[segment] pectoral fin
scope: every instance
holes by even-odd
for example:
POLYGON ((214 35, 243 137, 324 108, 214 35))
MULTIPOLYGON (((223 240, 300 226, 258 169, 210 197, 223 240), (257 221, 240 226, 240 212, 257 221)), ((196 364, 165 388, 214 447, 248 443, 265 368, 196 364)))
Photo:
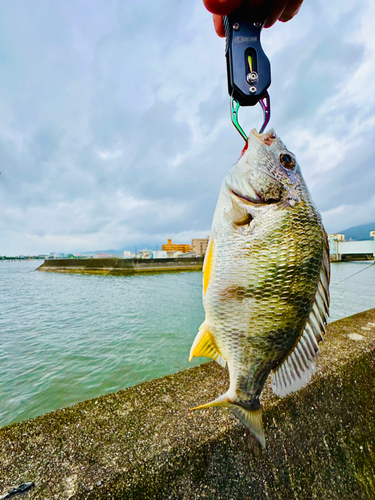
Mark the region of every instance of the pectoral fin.
POLYGON ((208 327, 204 321, 200 328, 191 348, 189 360, 190 362, 194 356, 197 357, 201 356, 208 357, 217 361, 220 365, 224 367, 226 366, 226 362, 219 350, 216 344, 215 340, 208 327))

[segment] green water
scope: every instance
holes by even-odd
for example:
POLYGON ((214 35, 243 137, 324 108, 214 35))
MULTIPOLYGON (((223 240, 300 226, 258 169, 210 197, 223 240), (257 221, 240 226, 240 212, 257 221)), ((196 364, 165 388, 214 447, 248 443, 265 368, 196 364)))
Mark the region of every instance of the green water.
MULTIPOLYGON (((118 390, 199 364, 203 359, 188 363, 188 356, 192 342, 204 317, 201 295, 201 272, 195 272, 134 276, 110 276, 76 275, 34 272, 40 261, 0 262, 0 426, 32 417, 109 392, 118 390)), ((375 306, 375 265, 349 280, 332 287, 331 321, 375 306)), ((333 284, 368 266, 369 262, 333 264, 332 279, 333 284)))

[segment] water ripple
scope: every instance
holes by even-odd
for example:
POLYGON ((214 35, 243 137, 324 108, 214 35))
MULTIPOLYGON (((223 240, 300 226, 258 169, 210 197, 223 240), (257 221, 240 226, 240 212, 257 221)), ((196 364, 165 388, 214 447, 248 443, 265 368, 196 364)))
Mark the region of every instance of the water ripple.
MULTIPOLYGON (((0 330, 1 334, 0 357, 0 425, 22 420, 109 392, 119 390, 141 382, 199 364, 203 359, 187 363, 191 344, 204 317, 201 296, 201 273, 197 272, 123 277, 110 276, 70 275, 34 272, 40 261, 23 262, 0 262, 0 330)), ((375 266, 368 270, 332 288, 331 321, 375 306, 375 266)), ((333 283, 349 276, 369 263, 340 263, 332 266, 333 283)))

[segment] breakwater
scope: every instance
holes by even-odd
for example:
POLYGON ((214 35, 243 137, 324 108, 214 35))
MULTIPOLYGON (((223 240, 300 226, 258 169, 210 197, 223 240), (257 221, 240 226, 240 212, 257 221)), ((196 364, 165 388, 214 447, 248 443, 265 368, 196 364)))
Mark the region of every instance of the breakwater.
POLYGON ((203 263, 203 257, 195 258, 138 259, 104 258, 57 259, 46 259, 38 269, 40 271, 45 271, 67 273, 84 273, 95 274, 118 275, 130 275, 140 273, 171 272, 184 271, 197 271, 202 269, 203 263))
POLYGON ((281 399, 272 394, 268 383, 262 399, 267 446, 263 452, 242 425, 223 409, 208 409, 193 413, 189 408, 207 402, 225 391, 228 385, 228 373, 213 362, 94 399, 23 422, 0 429, 0 494, 4 495, 13 488, 25 482, 34 482, 35 486, 24 496, 27 500, 52 498, 77 500, 112 499, 217 499, 240 498, 309 500, 313 498, 332 500, 375 498, 375 422, 374 418, 375 398, 375 309, 331 323, 327 329, 326 342, 322 343, 316 372, 310 384, 296 393, 281 399))

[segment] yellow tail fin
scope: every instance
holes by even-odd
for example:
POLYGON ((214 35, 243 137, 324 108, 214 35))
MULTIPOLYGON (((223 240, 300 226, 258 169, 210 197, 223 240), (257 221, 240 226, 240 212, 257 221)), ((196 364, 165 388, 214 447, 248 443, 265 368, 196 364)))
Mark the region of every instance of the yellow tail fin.
POLYGON ((262 409, 260 408, 256 410, 248 410, 239 405, 228 397, 228 393, 226 393, 210 403, 208 403, 191 409, 194 410, 203 409, 216 406, 227 407, 249 430, 255 437, 264 450, 265 446, 265 437, 262 420, 262 409))
POLYGON ((263 427, 262 416, 262 409, 260 408, 257 410, 247 410, 240 406, 237 405, 230 408, 231 412, 246 426, 255 437, 260 444, 263 449, 265 448, 265 436, 263 427))

